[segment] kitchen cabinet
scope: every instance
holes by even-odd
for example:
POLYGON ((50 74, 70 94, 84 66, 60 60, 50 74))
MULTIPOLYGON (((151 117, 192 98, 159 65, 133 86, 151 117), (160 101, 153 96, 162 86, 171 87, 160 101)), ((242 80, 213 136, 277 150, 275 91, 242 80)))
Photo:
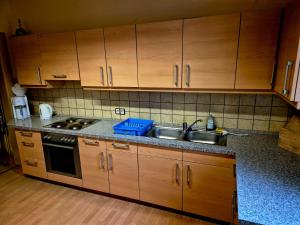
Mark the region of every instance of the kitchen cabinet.
POLYGON ((239 43, 237 67, 235 87, 237 89, 260 89, 271 90, 273 86, 273 78, 276 61, 275 61, 280 21, 281 11, 277 9, 273 10, 250 12, 243 12, 241 16, 241 22, 239 43))
POLYGON ((107 165, 106 142, 97 140, 84 138, 78 138, 80 156, 82 176, 83 183, 83 187, 99 191, 105 192, 109 192, 109 187, 108 172, 107 165))
POLYGON ((107 142, 107 155, 109 176, 110 188, 110 193, 117 195, 134 199, 139 199, 138 171, 137 146, 136 144, 117 142, 107 142))
POLYGON ((279 51, 278 62, 278 67, 276 76, 275 87, 275 91, 280 95, 287 100, 292 102, 300 110, 300 82, 299 75, 300 53, 300 3, 295 1, 287 6, 284 12, 283 24, 282 28, 279 51))
POLYGON ((170 21, 142 24, 138 24, 136 28, 137 30, 137 46, 138 68, 138 73, 139 87, 164 88, 181 88, 182 64, 182 44, 183 20, 177 20, 175 21, 170 21))
POLYGON ((36 86, 45 85, 45 82, 42 80, 40 70, 40 48, 39 48, 37 35, 28 35, 16 37, 12 37, 10 40, 10 44, 12 56, 12 59, 14 64, 14 68, 17 75, 18 83, 22 85, 36 86))
POLYGON ((183 157, 183 211, 184 211, 212 218, 228 222, 233 222, 236 220, 237 204, 235 177, 235 168, 233 163, 233 159, 229 159, 221 157, 203 155, 203 159, 201 154, 196 154, 184 152, 183 157))
POLYGON ((163 206, 176 209, 178 210, 182 210, 182 151, 174 151, 166 149, 150 147, 139 145, 139 176, 140 196, 140 200, 163 206), (161 151, 164 155, 160 155, 161 151))
POLYGON ((78 55, 78 59, 80 72, 81 82, 81 86, 86 87, 104 87, 108 85, 107 83, 106 62, 105 55, 104 40, 103 29, 94 29, 92 30, 82 30, 76 32, 76 39, 78 55))
POLYGON ((234 87, 236 68, 236 64, 238 45, 240 18, 240 14, 233 14, 229 15, 214 16, 190 19, 184 19, 183 46, 183 88, 204 89, 233 89, 234 87))
POLYGON ((16 130, 15 133, 18 147, 20 156, 20 159, 22 167, 23 173, 26 174, 42 178, 47 178, 47 175, 45 162, 42 144, 41 138, 41 134, 38 132, 24 131, 20 131, 16 130))
POLYGON ((39 35, 39 43, 41 51, 41 76, 43 80, 80 80, 78 66, 77 54, 75 36, 74 32, 66 32, 64 33, 59 33, 43 34, 39 35))
POLYGON ((106 55, 107 65, 108 85, 111 87, 138 87, 137 68, 136 43, 136 36, 135 25, 127 25, 129 26, 114 27, 104 28, 104 32, 106 55))

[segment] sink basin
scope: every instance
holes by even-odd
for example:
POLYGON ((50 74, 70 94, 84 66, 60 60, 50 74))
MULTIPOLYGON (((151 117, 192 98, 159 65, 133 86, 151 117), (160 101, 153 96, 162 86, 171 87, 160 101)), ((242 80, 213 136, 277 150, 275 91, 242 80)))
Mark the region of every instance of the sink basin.
POLYGON ((214 132, 210 132, 197 130, 196 131, 192 131, 188 132, 187 137, 186 137, 188 141, 201 143, 208 144, 217 145, 221 145, 226 146, 227 138, 226 136, 221 135, 214 132))
POLYGON ((158 126, 159 127, 154 127, 151 131, 149 136, 150 136, 163 139, 176 140, 182 139, 183 131, 181 128, 166 127, 162 127, 158 126))

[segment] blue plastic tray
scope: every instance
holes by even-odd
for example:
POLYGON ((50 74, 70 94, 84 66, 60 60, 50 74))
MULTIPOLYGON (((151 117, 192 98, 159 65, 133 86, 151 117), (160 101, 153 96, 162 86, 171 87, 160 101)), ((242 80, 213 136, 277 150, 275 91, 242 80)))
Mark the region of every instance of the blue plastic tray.
POLYGON ((154 121, 152 120, 141 119, 133 118, 129 118, 113 126, 114 132, 116 134, 121 134, 130 135, 141 136, 146 134, 152 127, 154 121))

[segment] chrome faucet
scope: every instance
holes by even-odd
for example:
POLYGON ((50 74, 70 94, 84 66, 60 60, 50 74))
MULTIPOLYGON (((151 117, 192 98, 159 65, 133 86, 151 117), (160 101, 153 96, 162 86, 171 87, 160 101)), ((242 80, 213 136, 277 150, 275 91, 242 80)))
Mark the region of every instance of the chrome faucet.
POLYGON ((189 126, 188 127, 187 122, 184 122, 183 125, 183 133, 185 137, 189 131, 192 131, 192 127, 199 122, 203 122, 203 120, 201 119, 199 119, 195 121, 189 126))

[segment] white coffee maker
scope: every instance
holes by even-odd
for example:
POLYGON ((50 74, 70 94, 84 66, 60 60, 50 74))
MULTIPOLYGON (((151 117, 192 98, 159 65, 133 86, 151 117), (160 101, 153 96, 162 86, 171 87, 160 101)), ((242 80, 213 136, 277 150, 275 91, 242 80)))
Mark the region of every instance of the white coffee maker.
POLYGON ((13 110, 14 118, 17 119, 22 119, 22 120, 27 118, 30 117, 30 113, 28 104, 28 100, 26 96, 25 95, 26 89, 21 87, 20 86, 19 84, 15 84, 12 88, 13 93, 17 96, 11 98, 11 101, 13 110))

